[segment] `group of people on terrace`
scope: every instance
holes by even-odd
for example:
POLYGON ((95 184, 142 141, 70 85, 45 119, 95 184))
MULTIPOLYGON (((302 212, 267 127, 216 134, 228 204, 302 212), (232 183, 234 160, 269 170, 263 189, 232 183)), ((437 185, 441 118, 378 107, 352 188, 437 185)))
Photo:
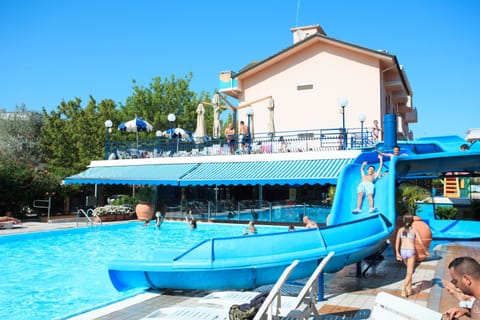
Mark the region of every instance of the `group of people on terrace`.
MULTIPOLYGON (((244 122, 245 121, 240 121, 239 132, 239 147, 243 154, 250 149, 251 138, 249 128, 244 122)), ((225 130, 225 136, 227 140, 227 144, 229 148, 230 154, 235 154, 236 150, 235 151, 235 146, 237 142, 236 139, 236 133, 232 123, 230 123, 225 130)))

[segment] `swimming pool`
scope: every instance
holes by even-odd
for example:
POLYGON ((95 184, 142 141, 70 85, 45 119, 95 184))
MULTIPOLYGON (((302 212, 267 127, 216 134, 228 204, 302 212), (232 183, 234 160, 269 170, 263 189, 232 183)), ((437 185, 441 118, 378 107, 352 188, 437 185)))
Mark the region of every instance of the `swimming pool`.
POLYGON ((213 220, 222 220, 245 221, 254 220, 258 222, 272 222, 295 223, 302 223, 303 216, 309 216, 311 220, 315 221, 319 224, 325 224, 327 215, 328 215, 331 209, 330 207, 314 206, 304 205, 306 206, 299 206, 273 207, 271 210, 267 209, 259 209, 242 211, 239 216, 237 212, 231 212, 230 215, 225 213, 212 216, 213 220))
MULTIPOLYGON (((168 247, 189 248, 194 244, 208 238, 237 235, 242 235, 245 225, 235 225, 216 223, 199 223, 197 229, 191 230, 186 223, 166 221, 159 230, 152 225, 144 228, 140 222, 134 222, 90 228, 83 228, 17 235, 0 236, 0 252, 2 252, 2 284, 0 288, 0 300, 2 304, 0 311, 0 319, 22 320, 27 319, 60 319, 137 294, 140 291, 120 293, 116 291, 110 281, 107 271, 107 264, 114 259, 149 259, 155 256, 156 248, 168 247)), ((259 233, 285 231, 285 227, 261 226, 257 227, 259 233)))

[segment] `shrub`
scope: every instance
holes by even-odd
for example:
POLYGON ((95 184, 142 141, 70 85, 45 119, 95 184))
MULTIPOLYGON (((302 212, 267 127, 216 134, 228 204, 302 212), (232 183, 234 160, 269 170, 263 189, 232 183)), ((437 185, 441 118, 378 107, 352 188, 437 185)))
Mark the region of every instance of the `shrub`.
POLYGON ((435 212, 439 219, 446 220, 453 220, 456 218, 458 211, 458 209, 454 207, 450 206, 437 206, 435 212))

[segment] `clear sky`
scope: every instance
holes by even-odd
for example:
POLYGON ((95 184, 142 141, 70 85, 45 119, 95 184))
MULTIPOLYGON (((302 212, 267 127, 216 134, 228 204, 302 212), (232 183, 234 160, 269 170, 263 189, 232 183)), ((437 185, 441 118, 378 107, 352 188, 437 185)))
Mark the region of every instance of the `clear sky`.
POLYGON ((480 0, 421 0, 403 1, 381 0, 250 0, 234 1, 212 0, 1 0, 0 5, 0 109, 13 111, 16 105, 25 104, 28 110, 55 110, 61 101, 80 97, 85 105, 90 94, 98 101, 108 98, 122 103, 133 93, 132 80, 146 87, 154 77, 184 76, 193 72, 192 89, 198 92, 203 90, 213 93, 218 86, 218 76, 221 71, 230 70, 237 71, 252 61, 262 60, 292 44, 290 28, 316 24, 320 25, 330 37, 371 49, 381 49, 397 56, 399 63, 405 67, 414 95, 413 104, 418 110, 418 123, 411 126, 416 137, 453 134, 464 137, 468 128, 480 128, 480 104, 474 95, 480 92, 480 0))

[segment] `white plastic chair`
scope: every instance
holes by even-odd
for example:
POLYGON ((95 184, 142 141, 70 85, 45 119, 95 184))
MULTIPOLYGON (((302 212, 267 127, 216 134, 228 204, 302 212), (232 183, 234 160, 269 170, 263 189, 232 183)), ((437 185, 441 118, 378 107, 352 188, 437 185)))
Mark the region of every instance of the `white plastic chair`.
POLYGON ((410 301, 384 292, 381 292, 377 294, 370 318, 370 320, 381 320, 385 319, 392 320, 442 320, 442 314, 438 312, 425 307, 410 301))

